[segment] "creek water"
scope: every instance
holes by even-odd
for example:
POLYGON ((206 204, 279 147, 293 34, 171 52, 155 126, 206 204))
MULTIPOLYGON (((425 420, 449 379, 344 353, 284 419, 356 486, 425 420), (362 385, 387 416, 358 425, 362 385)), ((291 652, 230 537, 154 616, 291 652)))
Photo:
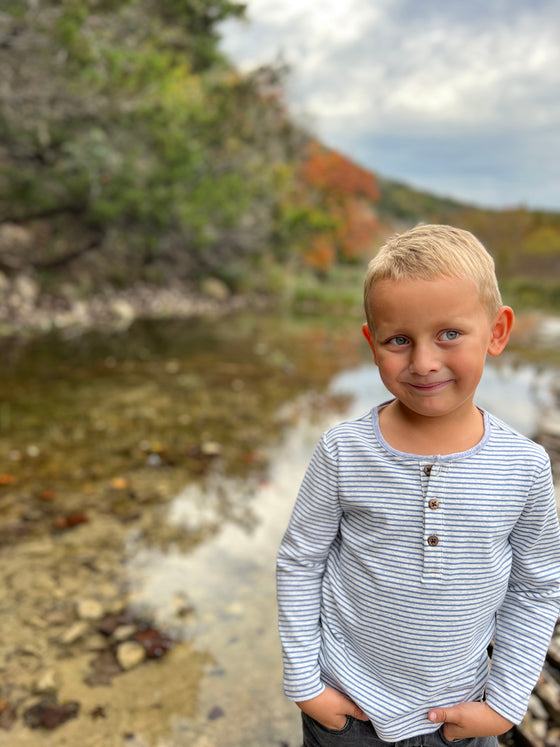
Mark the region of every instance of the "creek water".
MULTIPOLYGON (((9 349, 0 376, 0 494, 4 551, 24 559, 45 546, 64 553, 64 565, 53 567, 58 609, 45 615, 56 624, 66 597, 71 601, 80 593, 71 582, 79 561, 83 572, 96 572, 86 594, 92 597, 101 586, 100 573, 116 578, 130 607, 200 655, 183 654, 125 673, 104 698, 101 711, 98 700, 91 701, 91 713, 104 711, 104 719, 80 718, 41 738, 18 723, 0 744, 31 745, 42 739, 50 747, 69 744, 146 747, 300 747, 299 710, 282 695, 281 658, 276 626, 274 570, 276 552, 311 453, 322 431, 341 419, 358 415, 387 398, 355 321, 346 326, 318 320, 265 319, 252 317, 209 321, 197 320, 140 323, 120 334, 52 337, 9 349), (53 533, 52 524, 78 507, 90 519, 68 534, 53 533), (148 699, 155 682, 164 695, 155 705, 148 699), (149 679, 159 666, 160 680, 149 679)), ((545 355, 530 363, 520 351, 488 363, 476 401, 528 436, 535 435, 539 413, 550 404, 549 386, 558 371, 545 355)), ((74 671, 67 651, 52 650, 49 660, 56 669, 61 659, 70 686, 60 692, 66 697, 90 698, 86 686, 79 685, 86 654, 77 651, 74 671)), ((31 587, 14 619, 8 603, 1 607, 4 638, 16 641, 34 612, 31 587)), ((21 670, 22 687, 28 687, 29 668, 21 670)), ((24 566, 10 572, 23 578, 24 566)), ((47 626, 44 640, 55 637, 47 626)), ((45 555, 44 574, 50 573, 45 555)))

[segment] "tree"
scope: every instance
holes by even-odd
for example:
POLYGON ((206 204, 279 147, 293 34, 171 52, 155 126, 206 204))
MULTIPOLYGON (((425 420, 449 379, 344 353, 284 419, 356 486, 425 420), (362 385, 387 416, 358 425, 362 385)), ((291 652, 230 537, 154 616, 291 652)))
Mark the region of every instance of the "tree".
POLYGON ((359 166, 338 152, 327 148, 314 140, 309 143, 301 170, 302 181, 307 191, 307 200, 311 213, 316 212, 315 225, 321 230, 312 238, 311 245, 304 254, 307 263, 320 270, 326 270, 335 260, 354 261, 370 249, 380 227, 372 206, 380 199, 376 177, 369 171, 359 166), (321 226, 321 213, 324 217, 321 226))
POLYGON ((0 266, 10 272, 27 265, 44 272, 65 266, 69 272, 77 266, 108 275, 113 282, 130 282, 136 279, 156 279, 160 274, 193 279, 198 273, 217 270, 237 257, 257 253, 273 228, 276 201, 294 172, 287 164, 295 153, 296 129, 291 126, 278 90, 278 71, 262 70, 248 77, 237 74, 219 51, 217 23, 229 16, 242 16, 244 4, 222 0, 47 0, 11 5, 1 17, 0 63, 5 74, 0 96, 0 221, 30 226, 35 240, 24 248, 0 250, 0 266))

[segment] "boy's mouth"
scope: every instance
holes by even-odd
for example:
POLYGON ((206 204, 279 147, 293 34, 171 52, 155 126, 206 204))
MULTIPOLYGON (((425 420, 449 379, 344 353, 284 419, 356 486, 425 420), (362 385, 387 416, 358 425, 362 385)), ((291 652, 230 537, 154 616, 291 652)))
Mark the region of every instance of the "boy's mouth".
POLYGON ((441 381, 421 383, 415 382, 407 382, 408 386, 416 391, 426 393, 431 393, 436 392, 444 388, 453 381, 449 379, 441 381))

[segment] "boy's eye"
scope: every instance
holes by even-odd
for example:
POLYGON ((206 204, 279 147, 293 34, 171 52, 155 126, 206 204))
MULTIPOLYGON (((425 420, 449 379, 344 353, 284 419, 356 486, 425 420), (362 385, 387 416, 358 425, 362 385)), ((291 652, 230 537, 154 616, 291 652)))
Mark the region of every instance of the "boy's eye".
POLYGON ((387 343, 393 344, 399 346, 405 345, 408 343, 408 339, 404 336, 396 336, 389 339, 387 343))
POLYGON ((454 330, 447 330, 441 334, 441 339, 445 341, 453 341, 457 339, 459 337, 460 333, 454 330))

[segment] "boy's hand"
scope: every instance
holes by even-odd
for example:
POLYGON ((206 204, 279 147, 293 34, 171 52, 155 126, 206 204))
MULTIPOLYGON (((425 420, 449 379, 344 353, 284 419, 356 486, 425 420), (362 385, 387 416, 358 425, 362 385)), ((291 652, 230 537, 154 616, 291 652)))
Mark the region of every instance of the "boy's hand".
POLYGON ((465 702, 454 706, 445 708, 436 708, 429 711, 428 719, 435 723, 444 723, 443 732, 444 737, 449 741, 466 738, 490 736, 497 736, 509 730, 513 724, 499 714, 484 702, 465 702))
POLYGON ((368 717, 365 714, 356 704, 334 688, 326 686, 324 691, 318 696, 309 700, 296 703, 300 709, 309 716, 320 723, 328 729, 337 730, 344 729, 348 715, 360 720, 368 721, 368 717))

